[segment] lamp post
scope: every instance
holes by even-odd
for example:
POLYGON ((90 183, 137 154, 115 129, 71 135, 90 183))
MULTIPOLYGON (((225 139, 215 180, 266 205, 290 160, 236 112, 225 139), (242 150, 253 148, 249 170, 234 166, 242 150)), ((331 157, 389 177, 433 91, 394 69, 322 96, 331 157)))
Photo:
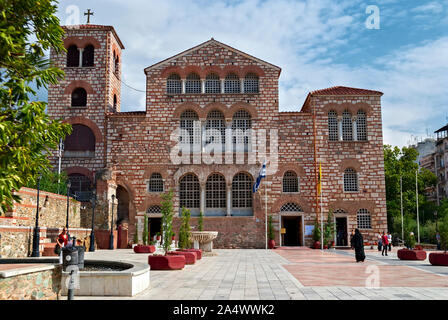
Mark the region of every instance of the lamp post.
POLYGON ((115 194, 112 194, 112 203, 111 226, 110 234, 109 249, 112 250, 114 249, 114 237, 113 233, 114 229, 113 227, 114 213, 114 206, 115 194))
POLYGON ((67 204, 66 221, 67 239, 70 240, 69 227, 69 195, 71 186, 71 182, 72 181, 68 180, 67 185, 67 204))
POLYGON ((40 174, 37 180, 37 206, 35 224, 34 232, 33 237, 33 248, 31 256, 34 257, 38 257, 40 256, 39 249, 40 232, 39 223, 39 202, 40 182, 41 176, 40 174))
POLYGON ((92 218, 91 227, 90 244, 89 251, 94 253, 95 249, 94 241, 95 243, 94 226, 95 208, 96 204, 96 189, 93 189, 93 192, 91 200, 92 208, 92 218))

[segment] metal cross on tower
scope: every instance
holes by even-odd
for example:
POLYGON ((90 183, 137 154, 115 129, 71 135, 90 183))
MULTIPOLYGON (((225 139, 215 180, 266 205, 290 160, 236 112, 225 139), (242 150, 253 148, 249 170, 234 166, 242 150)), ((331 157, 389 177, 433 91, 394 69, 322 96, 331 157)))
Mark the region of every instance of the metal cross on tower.
POLYGON ((87 24, 91 23, 90 22, 90 16, 95 14, 93 13, 95 12, 91 12, 91 9, 87 9, 87 12, 84 13, 85 16, 87 16, 87 24))

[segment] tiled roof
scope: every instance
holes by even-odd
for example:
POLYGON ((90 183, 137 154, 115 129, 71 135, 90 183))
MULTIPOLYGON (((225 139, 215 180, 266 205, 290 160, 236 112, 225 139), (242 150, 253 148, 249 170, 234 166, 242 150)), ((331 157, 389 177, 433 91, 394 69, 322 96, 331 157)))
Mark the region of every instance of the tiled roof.
POLYGON ((340 86, 336 86, 334 87, 333 87, 317 90, 311 92, 311 95, 381 95, 384 93, 377 91, 364 89, 348 87, 340 86))

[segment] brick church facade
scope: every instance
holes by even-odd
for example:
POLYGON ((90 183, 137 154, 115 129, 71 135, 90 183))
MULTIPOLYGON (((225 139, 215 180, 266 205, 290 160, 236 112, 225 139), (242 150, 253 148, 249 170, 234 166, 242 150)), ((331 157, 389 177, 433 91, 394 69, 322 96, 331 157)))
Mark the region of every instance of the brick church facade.
MULTIPOLYGON (((60 164, 72 182, 71 192, 88 207, 88 201, 94 188, 98 198, 96 228, 108 230, 111 222, 111 196, 116 195, 115 221, 129 228, 129 239, 133 238, 137 224, 139 233, 143 230, 143 216, 148 213, 151 236, 160 231, 161 195, 171 189, 174 193, 174 231, 178 230, 179 220, 178 215, 182 207, 190 208, 192 215, 191 225, 196 227, 199 211, 204 212, 204 230, 219 231, 214 247, 265 248, 265 195, 267 195, 267 214, 272 215, 275 228, 275 241, 281 245, 300 246, 312 244, 311 229, 321 214, 321 197, 323 214, 325 220, 329 210, 333 211, 337 230, 336 245, 347 246, 351 229, 359 228, 367 242, 374 242, 377 233, 387 229, 381 111, 381 92, 347 87, 336 87, 310 92, 299 111, 279 112, 278 82, 281 68, 212 39, 144 69, 146 77, 146 111, 121 112, 121 54, 124 47, 113 27, 87 24, 63 27, 66 32, 64 42, 67 52, 59 54, 51 53, 51 62, 65 71, 66 76, 59 84, 48 88, 48 113, 73 125, 73 132, 65 141, 60 164), (252 189, 264 158, 268 160, 267 176, 255 194, 252 189), (259 149, 257 136, 266 130, 267 154, 251 156, 259 149), (201 156, 209 144, 214 146, 214 162, 208 162, 201 156), (322 198, 317 191, 319 162, 322 170, 322 198), (185 161, 176 162, 180 154, 185 161), (172 132, 181 132, 174 139, 172 132)), ((56 150, 51 162, 57 167, 59 159, 56 150)), ((89 221, 90 210, 85 210, 85 221, 89 221)))

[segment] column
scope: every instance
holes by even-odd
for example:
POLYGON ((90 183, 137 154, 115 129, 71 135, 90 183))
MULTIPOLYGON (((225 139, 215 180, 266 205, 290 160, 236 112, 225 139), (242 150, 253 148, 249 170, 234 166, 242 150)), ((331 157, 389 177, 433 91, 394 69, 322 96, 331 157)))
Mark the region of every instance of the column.
POLYGON ((353 137, 353 141, 357 141, 357 117, 355 116, 352 117, 352 121, 353 137))
POLYGON ((79 52, 79 67, 82 67, 83 49, 84 50, 83 48, 78 48, 79 52))
POLYGON ((182 79, 181 82, 182 80, 182 94, 185 94, 185 90, 186 92, 185 87, 186 83, 186 79, 182 79))
POLYGON ((200 183, 200 210, 204 215, 205 217, 205 183, 200 183))
POLYGON ((203 79, 201 79, 201 93, 205 93, 205 80, 203 79))
POLYGON ((240 79, 240 92, 243 93, 244 93, 244 79, 240 79))
POLYGON ((232 183, 228 183, 226 184, 227 198, 227 205, 226 210, 227 208, 226 215, 227 217, 231 216, 232 204, 232 183))
POLYGON ((221 79, 220 82, 221 80, 221 92, 222 94, 225 93, 225 79, 221 79))
POLYGON ((342 126, 342 116, 338 116, 337 120, 338 122, 338 139, 339 141, 343 141, 342 126))

